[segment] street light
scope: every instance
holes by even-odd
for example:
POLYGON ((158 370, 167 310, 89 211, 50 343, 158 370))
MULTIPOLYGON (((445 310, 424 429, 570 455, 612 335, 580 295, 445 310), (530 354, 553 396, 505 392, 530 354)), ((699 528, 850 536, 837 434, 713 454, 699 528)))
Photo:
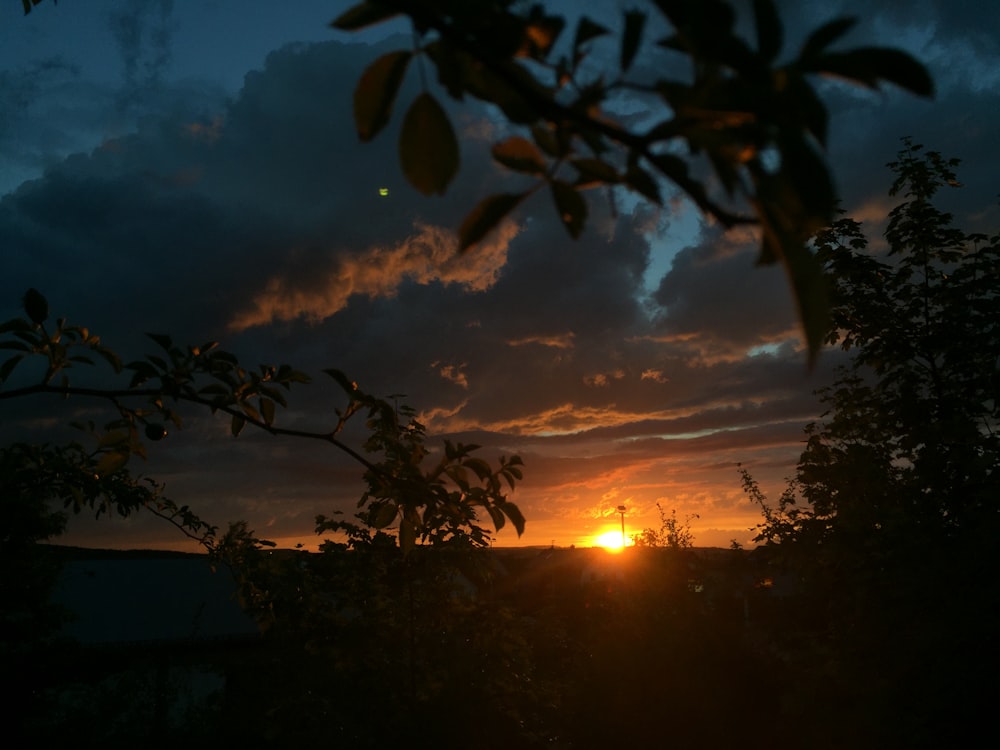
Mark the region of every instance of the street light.
POLYGON ((617 511, 621 516, 621 521, 622 549, 625 549, 626 543, 624 517, 626 510, 626 506, 622 505, 617 506, 617 511))

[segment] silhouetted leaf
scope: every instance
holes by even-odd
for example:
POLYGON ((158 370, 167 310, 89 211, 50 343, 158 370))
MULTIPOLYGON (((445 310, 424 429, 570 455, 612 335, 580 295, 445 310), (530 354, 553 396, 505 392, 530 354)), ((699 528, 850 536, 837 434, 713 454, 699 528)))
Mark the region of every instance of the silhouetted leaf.
POLYGON ((816 58, 810 69, 817 72, 840 77, 877 89, 881 79, 890 82, 915 94, 927 97, 934 96, 934 84, 926 68, 907 53, 895 49, 870 47, 854 49, 846 52, 825 54, 816 58))
POLYGON ((532 136, 535 142, 543 152, 553 157, 561 157, 565 155, 567 150, 552 131, 544 125, 532 125, 531 130, 532 136))
POLYGON ((523 137, 515 136, 493 145, 491 152, 495 160, 512 170, 530 174, 542 174, 546 168, 546 162, 541 152, 532 142, 523 137))
POLYGON ((372 526, 377 529, 382 529, 387 527, 395 521, 398 513, 398 507, 394 504, 390 502, 384 502, 376 509, 372 521, 372 526))
POLYGON ((400 523, 399 530, 399 540, 400 548, 404 556, 409 554, 415 546, 416 542, 416 526, 409 520, 404 518, 400 523))
POLYGON ((269 426, 273 424, 275 413, 275 403, 271 399, 261 398, 260 401, 260 410, 264 423, 269 426))
POLYGON ((625 11, 624 16, 624 28, 620 53, 620 66, 622 72, 628 71, 638 50, 647 16, 642 11, 625 11))
POLYGON ((459 230, 459 250, 464 251, 482 239, 491 230, 526 197, 528 191, 520 193, 503 193, 490 196, 482 200, 464 219, 459 230))
POLYGON ((630 165, 627 170, 623 178, 626 185, 650 200, 658 204, 662 202, 659 187, 654 179, 644 170, 636 165, 630 165))
POLYGON ((490 476, 492 472, 488 462, 480 458, 468 458, 463 462, 463 466, 470 468, 475 473, 479 479, 481 481, 490 476))
POLYGON ((518 506, 511 502, 502 502, 500 507, 504 514, 509 518, 517 532, 518 536, 522 535, 524 531, 526 522, 524 517, 518 506))
POLYGON ((234 437, 238 436, 246 424, 246 420, 242 415, 234 414, 231 421, 231 433, 234 437))
POLYGON ((399 12, 377 2, 363 2, 347 10, 330 23, 332 27, 346 31, 354 31, 377 24, 399 15, 399 12))
POLYGON ((578 22, 573 44, 574 56, 574 64, 578 62, 584 54, 581 47, 589 41, 599 36, 608 34, 609 30, 605 27, 593 21, 584 15, 578 22))
POLYGON ((585 200, 575 188, 564 182, 556 180, 550 184, 552 194, 560 219, 573 239, 578 238, 584 226, 587 215, 587 208, 585 200))
POLYGON ((365 142, 369 141, 382 130, 389 120, 393 104, 412 53, 408 51, 398 51, 383 55, 368 66, 359 79, 353 95, 353 110, 356 129, 360 139, 365 142))
POLYGON ((23 358, 23 355, 17 355, 5 361, 0 367, 0 381, 6 381, 16 367, 23 358))
MULTIPOLYGON (((147 333, 147 336, 155 342, 166 351, 169 352, 173 345, 172 339, 169 336, 161 334, 147 333)), ((165 369, 165 363, 162 368, 165 369)))
POLYGON ((6 321, 0 325, 0 334, 15 331, 26 332, 30 332, 34 329, 28 322, 20 318, 16 318, 6 321))
POLYGON ((620 181, 620 176, 614 167, 600 159, 587 158, 583 159, 573 159, 569 161, 580 174, 577 187, 582 183, 597 183, 614 184, 620 181))
POLYGON ((322 371, 331 376, 341 387, 346 392, 349 394, 354 394, 357 390, 357 384, 350 379, 340 370, 331 368, 322 371))
POLYGON ((459 149, 456 137, 446 113, 434 97, 426 92, 419 95, 410 106, 404 119, 400 139, 400 161, 406 178, 417 190, 426 195, 434 193, 443 194, 459 168, 459 149))
POLYGON ((783 42, 783 31, 782 24, 773 0, 754 0, 753 6, 757 39, 757 47, 760 54, 768 63, 775 60, 780 52, 783 42))
POLYGON ((129 456, 127 452, 112 451, 103 453, 94 470, 98 476, 103 477, 113 474, 122 468, 127 464, 129 456))
POLYGON ((33 288, 29 288, 25 294, 22 301, 24 311, 29 319, 37 325, 41 324, 48 318, 49 310, 47 299, 40 292, 33 288))
POLYGON ((761 259, 765 264, 780 258, 788 277, 799 315, 800 323, 807 342, 809 366, 813 365, 822 346, 830 326, 828 289, 821 265, 802 240, 788 232, 779 220, 763 206, 760 211, 762 235, 761 259))
POLYGON ((502 511, 496 505, 486 505, 486 509, 491 518, 496 531, 500 531, 506 524, 506 520, 502 511))
POLYGON ((788 71, 786 87, 784 94, 792 100, 791 106, 798 110, 803 124, 820 145, 826 146, 829 116, 826 107, 816 94, 813 88, 798 71, 788 71))

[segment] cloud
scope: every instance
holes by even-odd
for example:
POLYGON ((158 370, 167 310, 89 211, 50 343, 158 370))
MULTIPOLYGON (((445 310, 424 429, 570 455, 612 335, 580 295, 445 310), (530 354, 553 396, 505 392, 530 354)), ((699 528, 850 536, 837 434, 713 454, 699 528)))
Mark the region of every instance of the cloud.
POLYGON ((321 269, 310 263, 298 279, 288 275, 270 277, 263 290, 255 295, 250 309, 237 313, 229 327, 236 332, 277 321, 287 321, 301 318, 314 323, 323 321, 345 308, 352 296, 391 297, 405 280, 424 285, 436 282, 446 285, 454 284, 469 292, 482 292, 494 285, 506 261, 508 245, 519 229, 513 222, 507 221, 473 252, 459 254, 456 235, 450 228, 417 225, 415 233, 391 248, 372 248, 358 254, 337 256, 329 269, 321 269))

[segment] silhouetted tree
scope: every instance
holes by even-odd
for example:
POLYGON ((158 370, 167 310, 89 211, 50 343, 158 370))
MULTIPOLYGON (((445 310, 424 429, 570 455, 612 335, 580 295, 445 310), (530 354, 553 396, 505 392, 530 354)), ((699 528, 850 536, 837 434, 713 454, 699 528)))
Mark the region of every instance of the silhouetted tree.
POLYGON ((829 683, 813 687, 829 696, 850 694, 855 725, 842 724, 839 730, 856 747, 934 747, 977 720, 986 707, 976 681, 992 679, 997 653, 987 645, 997 625, 998 572, 992 548, 1000 525, 1000 403, 997 398, 1000 379, 1000 235, 968 234, 953 226, 953 217, 933 203, 938 190, 960 187, 954 171, 959 163, 906 139, 897 159, 888 165, 896 175, 890 193, 904 199, 888 216, 885 253, 871 253, 859 223, 845 217, 816 237, 817 253, 832 278, 834 326, 828 339, 852 354, 832 385, 819 391, 826 417, 807 428, 807 443, 794 478, 776 508, 769 507, 750 476, 744 472, 745 488, 766 510, 759 535, 802 581, 803 620, 796 624, 818 638, 806 650, 829 683))

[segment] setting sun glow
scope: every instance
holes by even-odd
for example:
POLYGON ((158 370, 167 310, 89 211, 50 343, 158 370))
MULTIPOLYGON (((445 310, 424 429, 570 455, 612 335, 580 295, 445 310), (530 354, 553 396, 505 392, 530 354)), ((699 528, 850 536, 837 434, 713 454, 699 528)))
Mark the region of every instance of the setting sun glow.
POLYGON ((593 545, 605 548, 609 550, 619 550, 623 548, 623 538, 620 531, 611 530, 600 534, 593 538, 593 545))

